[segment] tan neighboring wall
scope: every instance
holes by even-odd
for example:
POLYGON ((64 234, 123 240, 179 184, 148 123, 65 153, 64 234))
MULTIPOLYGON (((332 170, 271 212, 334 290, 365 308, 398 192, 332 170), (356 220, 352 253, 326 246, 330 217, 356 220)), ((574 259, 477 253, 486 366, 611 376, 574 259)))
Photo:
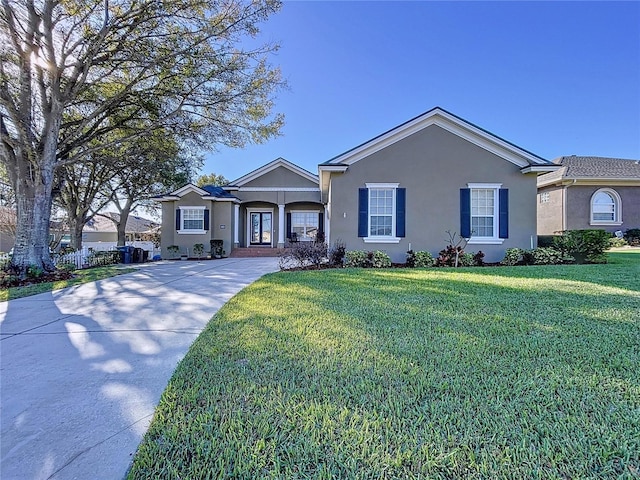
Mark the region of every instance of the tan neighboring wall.
POLYGON ((624 231, 634 228, 640 228, 640 187, 636 186, 618 186, 598 185, 581 185, 578 184, 567 187, 567 210, 566 214, 567 218, 567 229, 603 229, 610 232, 614 232, 618 230, 624 231), (594 193, 602 188, 610 188, 616 192, 620 196, 622 207, 622 225, 603 225, 591 224, 590 220, 591 210, 591 199, 594 193))
POLYGON ((509 189, 509 237, 500 245, 469 245, 466 250, 471 253, 481 250, 485 253, 485 261, 494 262, 503 258, 505 249, 511 247, 530 248, 531 244, 536 245, 536 174, 521 174, 519 167, 435 125, 431 125, 349 166, 345 173, 332 173, 330 183, 330 241, 343 240, 349 250, 385 250, 395 262, 405 262, 407 249, 430 251, 435 256, 446 246, 447 230, 460 233, 460 188, 467 188, 467 183, 501 183, 503 188, 509 189), (375 182, 395 182, 406 189, 406 235, 398 244, 366 243, 357 236, 358 220, 358 189, 375 182))
POLYGON ((564 204, 564 187, 560 186, 550 186, 538 189, 537 200, 537 230, 539 235, 552 235, 557 234, 565 229, 563 216, 564 204))

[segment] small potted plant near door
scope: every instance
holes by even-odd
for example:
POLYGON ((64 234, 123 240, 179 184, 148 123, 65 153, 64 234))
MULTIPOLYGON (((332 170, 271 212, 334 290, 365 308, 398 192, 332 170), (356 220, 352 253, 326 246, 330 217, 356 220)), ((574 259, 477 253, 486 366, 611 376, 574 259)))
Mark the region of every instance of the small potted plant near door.
POLYGON ((221 258, 223 254, 224 250, 223 249, 223 240, 217 239, 210 240, 211 252, 212 257, 217 258, 221 258))
POLYGON ((171 245, 167 247, 167 249, 170 259, 174 259, 177 258, 179 250, 179 247, 176 245, 171 245))
POLYGON ((194 256, 197 257, 198 260, 200 260, 204 251, 204 245, 200 243, 196 244, 194 244, 193 251, 194 256))

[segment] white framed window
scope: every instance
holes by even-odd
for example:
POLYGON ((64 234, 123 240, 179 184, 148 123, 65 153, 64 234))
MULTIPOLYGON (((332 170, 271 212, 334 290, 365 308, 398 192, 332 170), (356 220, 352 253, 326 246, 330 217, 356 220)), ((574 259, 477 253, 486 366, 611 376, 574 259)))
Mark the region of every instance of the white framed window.
POLYGON ((397 243, 401 240, 396 235, 396 195, 398 183, 367 183, 366 186, 368 190, 368 226, 367 230, 368 236, 364 237, 364 241, 370 243, 397 243))
POLYGON ((590 204, 590 225, 622 225, 622 217, 621 213, 622 207, 621 203, 621 198, 615 190, 608 188, 598 189, 592 196, 590 204))
POLYGON ((315 240, 319 227, 319 211, 291 211, 291 229, 292 233, 296 233, 297 239, 303 241, 308 241, 315 240))
POLYGON ((205 206, 179 206, 180 216, 180 227, 177 233, 186 234, 200 234, 205 233, 205 206))
POLYGON ((504 239, 499 237, 499 191, 502 185, 496 184, 471 183, 467 185, 470 190, 470 199, 471 203, 470 207, 471 233, 469 244, 502 244, 504 239))

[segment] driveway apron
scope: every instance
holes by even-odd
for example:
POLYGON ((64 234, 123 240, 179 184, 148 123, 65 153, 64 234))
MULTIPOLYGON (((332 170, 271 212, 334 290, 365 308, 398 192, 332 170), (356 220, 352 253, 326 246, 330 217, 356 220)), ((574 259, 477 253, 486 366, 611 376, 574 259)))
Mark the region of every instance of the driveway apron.
POLYGON ((0 397, 1 401, 0 478, 9 480, 30 479, 119 479, 124 477, 137 447, 149 425, 157 402, 178 362, 216 311, 237 292, 264 274, 279 269, 276 258, 254 258, 191 262, 161 262, 143 265, 135 272, 63 290, 0 303, 0 397))

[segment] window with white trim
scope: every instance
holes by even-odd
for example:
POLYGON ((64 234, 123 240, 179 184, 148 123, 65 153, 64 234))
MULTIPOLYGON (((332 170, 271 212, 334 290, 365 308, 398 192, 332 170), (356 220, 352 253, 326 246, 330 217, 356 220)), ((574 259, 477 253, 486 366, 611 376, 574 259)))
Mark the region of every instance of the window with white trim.
POLYGON ((621 199, 615 190, 609 189, 600 189, 594 193, 591 199, 591 224, 595 225, 604 224, 621 224, 621 199))
POLYGON ((180 213, 180 226, 179 233, 205 233, 205 207, 179 207, 180 213))
POLYGON ((467 221, 470 228, 469 244, 501 244, 508 235, 508 208, 507 189, 502 190, 502 184, 476 183, 467 184, 469 191, 469 214, 467 221), (504 209, 505 217, 501 219, 501 207, 504 209), (501 198, 501 191, 504 191, 505 199, 501 198), (502 220, 505 225, 500 225, 502 220))
POLYGON ((550 200, 550 193, 548 192, 542 192, 540 195, 540 203, 543 204, 548 203, 550 200))
POLYGON ((394 204, 395 188, 369 188, 369 237, 390 237, 394 236, 394 223, 395 209, 394 204))
POLYGON ((318 212, 291 211, 291 229, 293 233, 296 233, 298 240, 314 240, 317 236, 319 225, 319 216, 318 212))
POLYGON ((497 224, 497 190, 489 188, 471 188, 471 224, 472 236, 477 237, 497 237, 495 228, 497 224))

